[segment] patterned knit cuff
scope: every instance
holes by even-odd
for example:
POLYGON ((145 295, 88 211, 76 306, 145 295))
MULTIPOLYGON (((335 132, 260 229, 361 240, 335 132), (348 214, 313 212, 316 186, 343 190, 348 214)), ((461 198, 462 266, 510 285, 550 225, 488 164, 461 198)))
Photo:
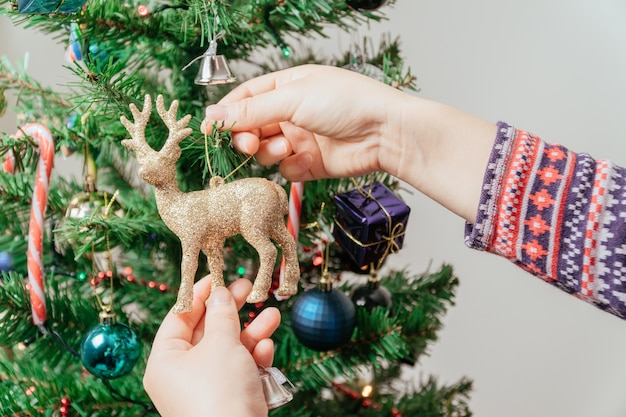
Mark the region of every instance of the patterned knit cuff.
POLYGON ((466 222, 465 229, 465 243, 468 247, 485 251, 492 239, 496 227, 497 217, 497 210, 496 201, 502 189, 504 173, 510 157, 516 130, 505 122, 498 122, 497 127, 497 133, 485 174, 475 223, 473 224, 466 222))
POLYGON ((475 224, 466 224, 465 239, 467 246, 499 255, 541 279, 620 317, 626 318, 626 180, 626 170, 608 161, 596 160, 586 154, 574 152, 560 145, 547 143, 531 133, 516 129, 504 123, 498 123, 497 137, 487 166, 475 224))

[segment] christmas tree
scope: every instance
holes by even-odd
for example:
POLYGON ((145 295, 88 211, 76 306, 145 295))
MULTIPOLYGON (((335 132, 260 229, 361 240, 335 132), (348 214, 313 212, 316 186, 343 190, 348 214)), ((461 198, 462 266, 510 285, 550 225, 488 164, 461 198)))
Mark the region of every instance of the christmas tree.
MULTIPOLYGON (((199 132, 204 109, 245 78, 302 63, 331 64, 362 72, 400 89, 415 89, 413 74, 403 64, 398 40, 382 39, 374 49, 372 40, 356 40, 342 56, 322 57, 310 51, 302 40, 335 27, 354 33, 370 20, 380 20, 394 1, 324 0, 189 1, 132 3, 73 0, 0 1, 1 11, 19 25, 48 33, 67 46, 69 82, 62 93, 40 85, 18 62, 0 61, 0 113, 6 106, 5 94, 15 93, 21 129, 0 135, 0 155, 5 166, 0 175, 0 414, 8 416, 59 415, 138 415, 157 414, 140 383, 150 345, 162 317, 176 304, 181 280, 192 270, 192 280, 221 269, 226 283, 240 277, 252 278, 269 268, 272 284, 240 312, 244 327, 264 308, 276 305, 284 318, 273 338, 276 345, 275 365, 296 385, 292 401, 271 411, 272 415, 468 416, 469 379, 446 386, 429 377, 416 386, 400 386, 397 382, 403 370, 414 366, 436 336, 458 281, 449 265, 423 273, 384 268, 388 255, 400 249, 409 209, 396 194, 398 181, 381 173, 364 177, 289 184, 271 167, 264 167, 232 148, 228 127, 214 125, 206 135, 199 132), (220 260, 202 252, 181 271, 185 237, 170 230, 165 208, 200 225, 210 221, 204 212, 179 212, 172 202, 157 204, 159 185, 168 180, 182 194, 213 189, 212 183, 233 184, 250 177, 268 178, 285 196, 267 200, 268 204, 289 205, 288 217, 276 211, 297 243, 299 287, 296 295, 281 297, 281 281, 295 270, 285 247, 285 260, 260 255, 246 239, 244 227, 226 239, 220 260), (55 175, 51 160, 58 153, 77 155, 84 163, 79 181, 55 175), (147 154, 172 156, 149 177, 141 157, 147 154), (101 341, 117 348, 105 354, 100 350, 101 341)), ((207 245, 217 238, 219 224, 231 223, 225 208, 206 237, 207 245)))

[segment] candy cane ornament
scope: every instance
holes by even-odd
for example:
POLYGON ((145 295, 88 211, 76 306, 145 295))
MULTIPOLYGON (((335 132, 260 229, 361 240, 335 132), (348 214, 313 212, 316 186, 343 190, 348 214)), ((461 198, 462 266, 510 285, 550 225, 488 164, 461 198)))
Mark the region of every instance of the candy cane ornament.
MULTIPOLYGON (((49 182, 54 161, 54 139, 49 129, 39 123, 30 123, 21 127, 14 137, 19 139, 26 135, 38 141, 40 155, 37 168, 30 214, 27 260, 29 290, 34 324, 40 327, 44 323, 47 317, 43 267, 43 241, 44 221, 48 198, 49 182)), ((15 172, 15 156, 10 152, 4 163, 4 171, 11 173, 15 172)))
MULTIPOLYGON (((289 201, 289 211, 287 221, 287 229, 294 238, 297 244, 298 239, 300 224, 303 190, 304 186, 304 182, 292 182, 290 186, 289 201)), ((279 277, 279 284, 283 282, 285 271, 285 259, 283 256, 281 263, 279 277)), ((288 296, 281 296, 274 294, 275 298, 280 301, 289 298, 288 296)))

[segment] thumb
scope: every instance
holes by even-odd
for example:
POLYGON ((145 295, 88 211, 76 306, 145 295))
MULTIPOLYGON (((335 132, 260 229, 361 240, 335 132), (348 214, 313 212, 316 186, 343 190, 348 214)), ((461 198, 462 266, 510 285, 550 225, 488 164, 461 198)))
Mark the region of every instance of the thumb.
POLYGON ((230 291, 224 287, 217 287, 212 292, 206 303, 205 329, 204 330, 205 337, 218 337, 223 340, 230 340, 234 339, 239 340, 240 334, 240 324, 237 307, 230 291))

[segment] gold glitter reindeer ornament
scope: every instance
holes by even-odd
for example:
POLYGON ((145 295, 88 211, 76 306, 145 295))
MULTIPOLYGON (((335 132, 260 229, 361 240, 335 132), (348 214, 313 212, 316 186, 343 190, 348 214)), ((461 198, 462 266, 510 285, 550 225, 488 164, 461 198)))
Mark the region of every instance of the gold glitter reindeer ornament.
POLYGON ((199 251, 203 251, 207 257, 212 281, 212 288, 224 285, 223 272, 224 266, 223 249, 226 238, 240 233, 259 253, 260 266, 252 290, 246 301, 252 303, 266 300, 271 284, 277 250, 272 241, 282 249, 286 264, 285 277, 277 291, 280 296, 296 294, 300 274, 296 242, 287 229, 284 218, 288 211, 287 194, 281 186, 264 178, 245 178, 226 183, 219 177, 212 177, 209 189, 184 193, 179 189, 176 177, 176 163, 181 154, 180 142, 193 132, 187 126, 192 116, 188 114, 179 121, 176 117, 178 102, 173 100, 169 110, 165 109, 162 95, 158 96, 156 102, 157 111, 169 130, 169 135, 161 150, 155 151, 146 143, 145 130, 152 111, 151 96, 145 95, 143 110, 139 111, 135 105, 130 105, 134 123, 122 116, 121 121, 131 135, 131 139, 121 141, 124 146, 134 151, 140 167, 138 175, 148 183, 154 186, 157 208, 165 224, 179 237, 182 246, 181 283, 176 304, 173 309, 176 313, 192 311, 192 289, 197 268, 199 251))

